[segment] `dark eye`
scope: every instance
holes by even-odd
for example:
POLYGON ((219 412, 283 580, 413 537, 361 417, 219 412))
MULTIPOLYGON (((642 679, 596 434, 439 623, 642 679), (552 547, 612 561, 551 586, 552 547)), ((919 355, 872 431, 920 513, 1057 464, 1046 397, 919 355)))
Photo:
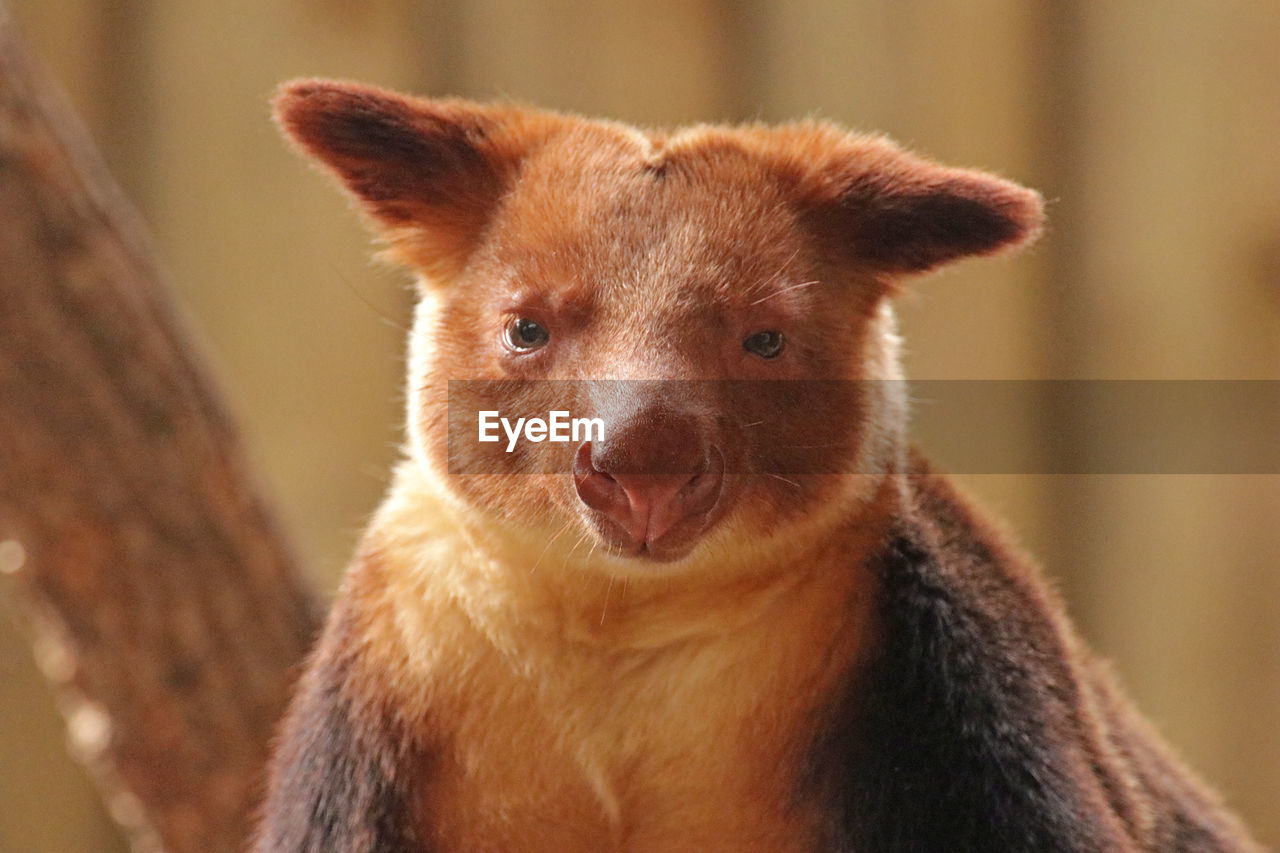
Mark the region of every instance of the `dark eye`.
POLYGON ((517 317, 508 321, 505 330, 504 339, 508 347, 516 351, 527 351, 536 349, 548 343, 550 338, 549 332, 540 324, 530 319, 517 317))
POLYGON ((772 330, 758 331, 744 339, 743 344, 744 350, 765 359, 771 359, 777 357, 783 350, 785 343, 784 337, 780 331, 772 330))

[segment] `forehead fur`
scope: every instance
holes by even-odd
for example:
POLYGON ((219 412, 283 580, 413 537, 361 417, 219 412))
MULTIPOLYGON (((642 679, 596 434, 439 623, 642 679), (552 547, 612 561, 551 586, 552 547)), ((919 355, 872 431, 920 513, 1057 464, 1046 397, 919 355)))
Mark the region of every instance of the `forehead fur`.
POLYGON ((710 133, 693 132, 674 138, 644 135, 608 124, 571 125, 528 157, 489 228, 489 249, 500 263, 526 271, 532 265, 542 266, 546 277, 592 281, 601 286, 619 287, 643 282, 674 281, 692 289, 750 285, 785 273, 803 249, 799 221, 783 187, 771 177, 763 164, 738 147, 724 145, 710 133))

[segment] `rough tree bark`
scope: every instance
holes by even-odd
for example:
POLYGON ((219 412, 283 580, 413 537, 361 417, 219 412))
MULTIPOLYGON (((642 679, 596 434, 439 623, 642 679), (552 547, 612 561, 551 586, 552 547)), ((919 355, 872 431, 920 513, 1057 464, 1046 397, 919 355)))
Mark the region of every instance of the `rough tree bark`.
POLYGON ((24 56, 0 8, 0 561, 5 589, 30 633, 41 668, 57 688, 75 750, 97 780, 116 819, 129 830, 136 849, 233 851, 242 848, 273 726, 317 621, 314 601, 248 473, 235 431, 173 308, 134 214, 108 175, 82 130, 24 56))

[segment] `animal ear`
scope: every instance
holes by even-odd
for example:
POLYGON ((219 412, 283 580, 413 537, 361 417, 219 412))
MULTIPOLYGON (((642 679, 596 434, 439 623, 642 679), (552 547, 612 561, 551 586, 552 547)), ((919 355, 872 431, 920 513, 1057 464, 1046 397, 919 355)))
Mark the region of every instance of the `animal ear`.
POLYGON ((458 100, 418 99, 370 86, 332 81, 305 79, 284 83, 274 101, 276 119, 286 136, 336 178, 355 199, 390 244, 391 254, 434 275, 455 274, 469 257, 529 144, 528 112, 515 107, 489 107, 458 100))
POLYGON ((789 152, 792 174, 798 174, 797 154, 808 162, 798 178, 803 193, 802 216, 822 241, 857 264, 884 274, 922 273, 965 256, 992 254, 1032 242, 1043 227, 1043 203, 1039 193, 989 174, 973 170, 945 167, 902 150, 884 138, 850 135, 823 124, 790 129, 791 142, 801 150, 789 152))

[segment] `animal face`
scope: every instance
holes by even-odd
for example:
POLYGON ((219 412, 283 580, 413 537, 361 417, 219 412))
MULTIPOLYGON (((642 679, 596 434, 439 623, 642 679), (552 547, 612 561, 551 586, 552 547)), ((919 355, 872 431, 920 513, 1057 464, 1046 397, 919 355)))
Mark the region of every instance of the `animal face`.
POLYGON ((902 447, 903 407, 899 378, 890 299, 896 280, 968 254, 987 253, 1027 241, 1039 227, 1040 203, 1036 194, 988 175, 936 166, 878 139, 851 135, 827 125, 693 129, 668 135, 515 107, 421 100, 351 84, 304 80, 284 87, 276 106, 284 130, 353 193, 398 258, 420 273, 423 294, 411 340, 409 433, 412 453, 469 510, 548 538, 571 528, 589 539, 599 563, 621 573, 653 571, 659 563, 687 566, 758 548, 868 496, 879 477, 896 468, 902 447), (602 433, 559 442, 481 442, 476 427, 480 411, 528 421, 556 411, 601 423, 602 433))

